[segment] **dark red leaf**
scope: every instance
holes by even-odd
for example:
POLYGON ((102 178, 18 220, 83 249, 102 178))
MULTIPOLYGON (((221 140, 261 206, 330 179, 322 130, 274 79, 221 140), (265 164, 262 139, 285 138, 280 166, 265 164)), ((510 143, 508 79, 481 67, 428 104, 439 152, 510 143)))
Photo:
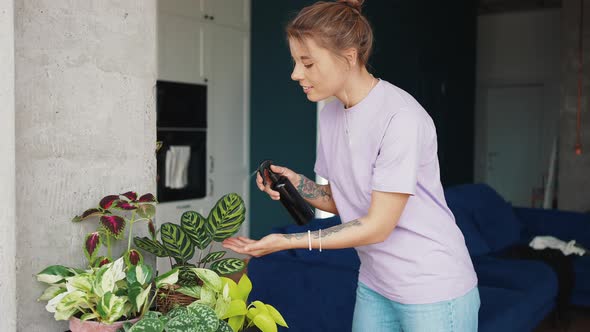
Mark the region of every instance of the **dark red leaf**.
POLYGON ((115 205, 115 207, 124 210, 133 210, 138 208, 136 206, 131 204, 128 202, 122 201, 118 201, 115 205))
POLYGON ((137 199, 137 193, 132 191, 127 192, 122 194, 121 195, 125 197, 129 200, 132 201, 136 201, 137 199))
POLYGON ((156 235, 155 225, 154 224, 152 220, 151 219, 148 223, 148 227, 150 235, 151 235, 152 239, 155 239, 156 235))
POLYGON ((144 202, 156 202, 156 200, 153 194, 149 193, 148 194, 142 195, 139 199, 138 201, 143 203, 144 202))
POLYGON ((129 251, 129 262, 134 266, 138 264, 140 260, 140 253, 136 250, 133 249, 129 251))
POLYGON ((109 209, 113 203, 115 201, 119 199, 119 195, 110 195, 108 196, 107 196, 102 199, 101 200, 99 204, 103 209, 109 209))
POLYGON ((96 208, 92 208, 83 212, 83 214, 79 216, 75 216, 72 220, 72 221, 77 222, 81 221, 90 217, 95 216, 101 215, 103 214, 103 210, 96 208))
POLYGON ((100 237, 99 232, 95 232, 90 234, 89 234, 86 239, 85 245, 86 251, 87 251, 89 256, 92 257, 94 253, 94 252, 100 244, 100 237))
POLYGON ((100 267, 106 264, 111 263, 111 260, 108 258, 106 257, 100 261, 99 266, 100 267))
POLYGON ((101 223, 107 230, 110 233, 117 238, 121 236, 125 227, 125 221, 122 217, 113 215, 108 215, 110 216, 104 216, 100 217, 101 223))

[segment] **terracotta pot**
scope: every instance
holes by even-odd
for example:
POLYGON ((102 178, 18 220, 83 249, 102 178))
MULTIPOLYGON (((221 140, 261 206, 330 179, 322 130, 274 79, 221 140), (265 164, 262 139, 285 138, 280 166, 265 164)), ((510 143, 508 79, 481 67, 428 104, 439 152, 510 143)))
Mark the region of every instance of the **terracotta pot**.
POLYGON ((72 317, 69 321, 69 327, 72 332, 115 332, 122 327, 124 323, 129 322, 133 323, 137 322, 140 318, 136 318, 131 320, 116 322, 109 325, 94 321, 82 321, 76 317, 72 317))

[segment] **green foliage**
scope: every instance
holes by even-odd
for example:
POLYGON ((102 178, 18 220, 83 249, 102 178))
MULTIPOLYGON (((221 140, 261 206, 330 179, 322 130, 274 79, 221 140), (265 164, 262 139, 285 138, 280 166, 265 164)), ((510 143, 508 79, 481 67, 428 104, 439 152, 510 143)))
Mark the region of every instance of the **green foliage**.
POLYGON ((36 275, 38 281, 48 284, 47 288, 38 300, 48 302, 46 310, 54 314, 55 320, 67 320, 73 316, 78 316, 83 320, 94 320, 107 324, 111 324, 122 317, 137 317, 146 312, 153 300, 149 295, 153 285, 157 288, 176 283, 178 279, 178 270, 174 269, 166 274, 154 279, 151 267, 143 264, 133 265, 126 265, 123 256, 112 263, 82 271, 60 266, 50 266, 36 275))

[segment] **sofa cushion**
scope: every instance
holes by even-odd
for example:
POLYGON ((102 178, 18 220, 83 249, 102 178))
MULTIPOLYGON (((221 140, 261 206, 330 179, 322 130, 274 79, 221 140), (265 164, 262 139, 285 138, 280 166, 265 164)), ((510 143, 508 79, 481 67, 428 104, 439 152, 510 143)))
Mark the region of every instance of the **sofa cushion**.
POLYGON ((489 186, 485 184, 469 184, 446 188, 445 195, 449 206, 453 211, 459 208, 461 208, 471 212, 481 234, 492 251, 498 251, 520 241, 523 226, 516 216, 511 205, 504 200, 500 195, 489 186))
POLYGON ((580 257, 575 257, 574 260, 575 282, 572 297, 572 303, 576 305, 585 306, 590 306, 590 256, 584 256, 580 257))
POLYGON ((532 302, 527 298, 527 294, 518 290, 489 286, 479 286, 481 305, 479 313, 479 332, 511 332, 532 331, 544 318, 553 308, 553 303, 538 303, 532 302))
POLYGON ((473 257, 474 267, 478 277, 478 285, 487 286, 521 291, 527 296, 527 300, 531 305, 540 306, 546 303, 554 303, 558 292, 558 283, 556 275, 549 265, 539 261, 503 258, 487 256, 473 257))
POLYGON ((482 236, 470 212, 464 209, 460 208, 456 208, 451 212, 453 212, 456 222, 463 234, 467 248, 471 256, 477 256, 485 254, 490 252, 490 249, 484 238, 482 236))

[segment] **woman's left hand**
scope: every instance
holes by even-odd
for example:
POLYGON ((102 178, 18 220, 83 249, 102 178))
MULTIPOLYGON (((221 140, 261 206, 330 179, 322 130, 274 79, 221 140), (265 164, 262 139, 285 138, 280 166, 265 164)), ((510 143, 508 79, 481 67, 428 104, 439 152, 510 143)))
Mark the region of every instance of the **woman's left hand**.
POLYGON ((223 241, 223 247, 234 251, 238 253, 259 257, 278 251, 288 249, 288 240, 280 234, 271 234, 257 241, 244 237, 239 237, 229 238, 223 241))

